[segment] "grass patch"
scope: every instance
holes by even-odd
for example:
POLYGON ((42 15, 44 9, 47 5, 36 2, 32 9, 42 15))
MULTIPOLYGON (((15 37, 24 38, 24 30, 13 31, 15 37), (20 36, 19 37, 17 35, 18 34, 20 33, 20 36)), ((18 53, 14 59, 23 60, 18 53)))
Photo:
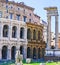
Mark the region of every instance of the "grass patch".
POLYGON ((26 64, 26 63, 22 65, 39 65, 41 63, 34 63, 26 64))
MULTIPOLYGON (((49 62, 47 63, 46 61, 46 65, 60 65, 60 62, 49 62)), ((40 63, 34 62, 35 63, 31 63, 29 64, 23 63, 23 65, 40 65, 40 63)), ((0 63, 0 65, 15 65, 15 63, 0 63)))

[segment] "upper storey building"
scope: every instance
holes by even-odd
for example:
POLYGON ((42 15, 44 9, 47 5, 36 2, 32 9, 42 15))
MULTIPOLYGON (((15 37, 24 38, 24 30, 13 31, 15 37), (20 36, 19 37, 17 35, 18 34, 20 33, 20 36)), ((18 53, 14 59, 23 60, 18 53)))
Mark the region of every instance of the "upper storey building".
POLYGON ((23 53, 23 56, 26 60, 27 54, 27 42, 28 44, 27 37, 27 26, 26 22, 34 23, 35 24, 40 25, 40 17, 35 14, 34 13, 34 8, 31 7, 26 5, 22 2, 18 3, 16 3, 13 1, 4 0, 0 0, 0 59, 7 59, 5 60, 15 59, 15 54, 17 49, 19 49, 21 53, 22 55, 23 53))
POLYGON ((6 2, 6 0, 0 0, 1 4, 0 2, 0 17, 6 18, 7 19, 11 19, 20 21, 29 22, 33 22, 31 23, 36 22, 40 22, 40 17, 39 17, 35 14, 34 13, 34 8, 30 7, 31 6, 27 6, 23 3, 25 2, 16 3, 13 1, 14 2, 10 1, 6 2))

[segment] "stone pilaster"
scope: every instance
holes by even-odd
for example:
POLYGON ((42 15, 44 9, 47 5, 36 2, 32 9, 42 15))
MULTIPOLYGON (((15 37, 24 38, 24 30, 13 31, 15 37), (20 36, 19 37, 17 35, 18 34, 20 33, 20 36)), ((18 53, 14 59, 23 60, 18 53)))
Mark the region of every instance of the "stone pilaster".
POLYGON ((9 37, 11 40, 12 36, 12 25, 10 23, 9 28, 9 37))
POLYGON ((31 55, 30 53, 32 59, 33 57, 33 47, 31 47, 31 55))
POLYGON ((20 28, 21 27, 17 26, 18 27, 17 32, 17 38, 19 41, 20 37, 20 28), (19 34, 19 35, 18 36, 18 34, 19 34))
POLYGON ((0 47, 0 61, 2 58, 2 49, 0 47))
POLYGON ((11 48, 12 47, 8 46, 7 57, 8 60, 11 60, 11 48))
POLYGON ((18 45, 20 44, 16 45, 16 50, 20 50, 20 45, 18 45))
POLYGON ((24 37, 24 38, 27 42, 27 28, 25 28, 24 37))
POLYGON ((23 54, 23 58, 26 59, 27 57, 27 45, 24 45, 23 54))
POLYGON ((38 48, 36 48, 36 57, 38 60, 38 48))
POLYGON ((9 24, 9 36, 8 34, 9 38, 11 38, 12 34, 11 36, 11 26, 9 24))
POLYGON ((0 23, 0 38, 2 38, 3 34, 3 25, 4 24, 0 23))

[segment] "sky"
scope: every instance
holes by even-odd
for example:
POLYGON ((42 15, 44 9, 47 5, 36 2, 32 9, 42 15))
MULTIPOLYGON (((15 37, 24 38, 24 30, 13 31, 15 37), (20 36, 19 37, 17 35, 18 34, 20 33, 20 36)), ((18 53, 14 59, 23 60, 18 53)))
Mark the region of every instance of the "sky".
MULTIPOLYGON (((20 2, 24 2, 25 4, 34 8, 35 8, 34 13, 40 16, 41 18, 42 19, 47 22, 47 12, 43 9, 46 7, 54 7, 54 6, 58 8, 58 12, 59 16, 58 21, 59 25, 58 28, 60 33, 60 0, 8 0, 11 1, 20 2)), ((54 24, 55 20, 54 19, 56 18, 52 17, 51 22, 51 31, 54 32, 55 32, 55 22, 54 24)))

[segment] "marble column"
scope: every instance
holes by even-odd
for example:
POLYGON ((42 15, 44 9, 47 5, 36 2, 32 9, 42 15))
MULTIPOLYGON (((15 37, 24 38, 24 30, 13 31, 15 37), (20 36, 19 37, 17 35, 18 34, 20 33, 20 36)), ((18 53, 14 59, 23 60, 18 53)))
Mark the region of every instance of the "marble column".
POLYGON ((55 48, 58 49, 58 15, 56 15, 55 18, 55 48))
POLYGON ((48 25, 47 30, 48 28, 47 33, 47 49, 50 49, 51 43, 51 16, 48 15, 47 18, 48 25))

